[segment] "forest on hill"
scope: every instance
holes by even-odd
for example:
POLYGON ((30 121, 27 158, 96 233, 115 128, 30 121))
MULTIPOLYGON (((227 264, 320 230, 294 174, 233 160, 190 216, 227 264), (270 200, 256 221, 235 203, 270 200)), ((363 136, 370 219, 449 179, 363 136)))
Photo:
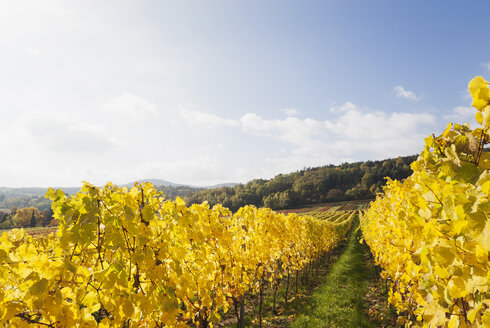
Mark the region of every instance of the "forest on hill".
POLYGON ((318 203, 362 199, 374 199, 376 195, 386 183, 385 177, 400 180, 404 179, 413 174, 410 165, 418 156, 413 155, 384 160, 348 163, 310 168, 287 174, 280 174, 270 180, 262 179, 255 179, 245 184, 239 184, 232 187, 224 187, 202 190, 190 193, 184 197, 188 205, 208 201, 211 206, 220 203, 234 211, 240 207, 249 204, 268 207, 275 210, 289 208, 318 203))

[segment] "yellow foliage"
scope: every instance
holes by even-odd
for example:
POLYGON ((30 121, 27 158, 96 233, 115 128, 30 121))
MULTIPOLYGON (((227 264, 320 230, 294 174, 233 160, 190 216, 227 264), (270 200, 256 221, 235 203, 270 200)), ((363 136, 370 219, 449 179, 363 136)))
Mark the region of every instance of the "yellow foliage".
POLYGON ((473 106, 477 109, 476 120, 482 127, 472 130, 468 124, 449 124, 443 134, 437 137, 427 137, 424 150, 412 165, 414 173, 403 182, 389 180, 383 195, 380 195, 361 219, 361 227, 366 241, 374 255, 376 261, 383 269, 383 276, 388 277, 392 288, 389 300, 405 318, 400 320, 418 327, 488 327, 487 311, 490 307, 489 232, 490 153, 483 150, 489 142, 490 96, 487 82, 481 77, 476 77, 469 84, 469 91, 473 98, 473 106))
POLYGON ((304 268, 308 263, 337 245, 345 236, 352 224, 353 215, 339 223, 291 214, 278 214, 269 209, 246 206, 233 213, 219 204, 212 208, 206 203, 186 207, 184 200, 168 201, 150 184, 136 184, 132 189, 120 188, 110 183, 101 188, 85 183, 80 192, 68 198, 63 192, 50 189, 46 196, 53 200, 54 217, 59 221, 59 230, 56 236, 33 238, 21 230, 6 232, 0 238, 0 323, 9 326, 27 325, 26 317, 34 322, 55 327, 97 327, 112 327, 117 326, 164 327, 180 327, 192 322, 207 320, 211 324, 230 308, 231 303, 246 293, 260 287, 262 281, 273 281, 287 273, 304 268))

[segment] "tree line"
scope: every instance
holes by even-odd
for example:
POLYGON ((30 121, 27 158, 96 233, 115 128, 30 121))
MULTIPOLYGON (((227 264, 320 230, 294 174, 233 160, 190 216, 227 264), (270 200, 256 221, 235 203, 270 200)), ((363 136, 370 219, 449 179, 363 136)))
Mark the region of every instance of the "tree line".
MULTIPOLYGON (((379 161, 370 161, 308 168, 288 174, 280 174, 272 179, 255 179, 245 184, 238 184, 232 187, 225 186, 217 188, 208 189, 185 186, 161 186, 157 188, 163 191, 167 199, 173 200, 177 197, 183 198, 188 205, 208 201, 210 205, 221 204, 233 211, 245 205, 265 206, 275 210, 298 207, 311 204, 329 202, 365 199, 373 199, 385 184, 385 177, 401 180, 411 175, 412 171, 409 165, 418 157, 414 155, 379 161)), ((0 229, 56 225, 55 221, 52 216, 51 201, 41 196, 27 196, 9 197, 0 193, 0 229)))
POLYGON ((51 209, 51 201, 44 197, 45 190, 43 194, 38 196, 34 195, 20 195, 20 196, 8 194, 0 194, 0 210, 9 210, 13 207, 19 208, 34 207, 42 211, 51 209))
POLYGON ((23 228, 32 227, 53 226, 57 225, 56 220, 53 220, 53 212, 50 207, 48 210, 40 210, 35 207, 18 208, 14 206, 9 210, 0 210, 0 229, 4 229, 23 228))
POLYGON ((56 224, 56 222, 52 222, 53 218, 53 213, 51 209, 51 200, 47 199, 43 196, 28 196, 24 195, 20 196, 12 196, 9 194, 0 194, 0 229, 24 228, 33 227, 47 226, 51 224, 56 224))
POLYGON ((297 207, 311 204, 349 200, 374 199, 376 195, 386 183, 386 177, 399 180, 405 179, 413 173, 409 165, 418 157, 413 155, 378 161, 371 161, 330 165, 312 168, 308 168, 288 174, 280 174, 272 179, 255 179, 245 184, 239 184, 233 187, 223 187, 193 192, 184 197, 185 201, 189 205, 206 201, 213 205, 220 203, 233 211, 245 205, 249 204, 268 207, 276 210, 297 207))

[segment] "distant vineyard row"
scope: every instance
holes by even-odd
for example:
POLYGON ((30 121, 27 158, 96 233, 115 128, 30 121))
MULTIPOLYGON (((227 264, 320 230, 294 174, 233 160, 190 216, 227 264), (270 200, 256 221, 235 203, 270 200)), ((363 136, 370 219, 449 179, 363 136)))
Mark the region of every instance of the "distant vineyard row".
POLYGON ((337 202, 322 204, 318 204, 312 205, 305 207, 296 209, 292 209, 280 210, 279 213, 284 213, 311 214, 319 212, 324 212, 347 211, 364 210, 368 209, 372 200, 359 200, 357 201, 351 201, 337 202))

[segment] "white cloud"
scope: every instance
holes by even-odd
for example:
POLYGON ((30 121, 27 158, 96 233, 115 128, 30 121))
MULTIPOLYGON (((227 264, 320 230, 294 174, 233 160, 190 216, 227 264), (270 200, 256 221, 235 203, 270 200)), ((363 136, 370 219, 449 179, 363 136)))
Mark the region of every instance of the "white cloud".
POLYGON ((394 90, 396 97, 401 98, 403 98, 416 101, 420 99, 420 96, 417 96, 413 91, 407 90, 402 86, 395 86, 393 90, 394 90))
POLYGON ((215 152, 217 150, 225 150, 226 148, 224 144, 220 142, 216 144, 207 144, 199 146, 196 148, 198 152, 205 153, 215 152))
POLYGON ((268 120, 254 113, 249 113, 240 118, 243 130, 257 135, 273 137, 301 147, 308 147, 309 144, 334 142, 338 139, 347 140, 358 140, 360 144, 370 140, 384 140, 404 136, 410 138, 414 132, 418 130, 420 126, 434 125, 435 119, 432 115, 425 113, 416 114, 403 112, 387 114, 377 111, 361 110, 355 104, 348 102, 338 108, 342 108, 342 114, 334 120, 321 121, 309 118, 302 120, 290 117, 282 120, 278 119, 268 120))
MULTIPOLYGON (((60 115, 31 112, 22 116, 16 137, 16 148, 25 155, 21 158, 48 158, 54 156, 60 159, 54 167, 45 168, 40 171, 33 170, 28 178, 31 181, 41 181, 37 185, 55 184, 76 185, 81 179, 101 184, 109 180, 122 183, 142 178, 159 178, 171 181, 196 185, 209 185, 230 181, 244 182, 257 177, 269 178, 275 175, 308 167, 370 159, 381 159, 394 156, 418 153, 422 148, 424 137, 434 130, 435 118, 428 113, 385 113, 358 106, 349 102, 341 106, 342 111, 328 120, 290 118, 268 119, 257 113, 247 113, 238 120, 225 119, 219 116, 197 111, 185 110, 173 111, 176 119, 205 127, 236 126, 241 128, 242 138, 251 139, 249 147, 245 142, 240 153, 232 156, 222 157, 230 147, 217 139, 211 144, 195 143, 195 139, 179 139, 179 146, 172 152, 168 145, 160 147, 162 151, 152 153, 152 157, 142 162, 136 160, 129 162, 122 159, 129 154, 138 154, 142 150, 129 142, 123 145, 109 133, 104 125, 86 124, 66 114, 60 115), (251 162, 246 161, 254 150, 256 158, 251 162), (66 183, 62 181, 76 181, 66 183)), ((466 108, 455 108, 454 113, 466 113, 466 108)), ((4 172, 10 172, 14 169, 3 165, 4 172)), ((236 135, 228 135, 232 140, 236 135)))
POLYGON ((444 119, 450 121, 454 123, 461 123, 459 124, 466 122, 470 123, 472 126, 476 126, 477 123, 475 119, 476 109, 473 108, 468 106, 460 106, 453 108, 453 110, 448 114, 444 115, 444 119))
POLYGON ((243 130, 257 135, 274 137, 288 142, 292 144, 301 144, 313 140, 315 135, 322 134, 323 132, 323 123, 312 119, 307 119, 301 120, 297 118, 289 117, 282 120, 278 119, 270 120, 265 119, 254 113, 246 113, 240 120, 243 130))
POLYGON ((265 162, 274 165, 278 173, 299 169, 305 166, 313 166, 340 163, 346 161, 373 159, 380 159, 394 156, 419 153, 423 144, 423 140, 433 129, 437 122, 433 115, 426 113, 413 113, 403 112, 386 114, 382 112, 365 109, 360 110, 359 107, 349 102, 337 108, 342 108, 341 115, 332 120, 322 121, 308 118, 303 120, 292 118, 267 120, 254 113, 249 113, 243 116, 241 120, 243 130, 256 135, 270 137, 284 141, 291 146, 286 155, 281 154, 265 158, 265 162))
POLYGON ((153 117, 158 117, 159 113, 156 105, 145 98, 140 96, 128 93, 125 93, 117 97, 109 100, 103 105, 104 109, 110 112, 129 115, 133 118, 142 119, 153 117))
POLYGON ((374 111, 363 113, 359 111, 354 110, 347 112, 334 122, 326 122, 327 129, 332 132, 333 136, 332 141, 324 143, 327 151, 334 153, 337 158, 344 157, 362 159, 368 158, 379 159, 390 157, 397 155, 404 155, 419 153, 423 143, 424 137, 431 132, 436 123, 435 117, 426 113, 417 114, 404 112, 387 114, 382 112, 374 111))
POLYGON ((40 58, 42 54, 40 50, 36 48, 28 48, 27 51, 31 56, 38 58, 40 58))
POLYGON ((287 116, 294 116, 298 114, 300 112, 297 109, 293 108, 286 108, 285 110, 284 108, 282 112, 287 116))
POLYGON ((107 133, 103 126, 93 125, 79 122, 74 118, 64 116, 50 113, 31 112, 24 115, 21 119, 21 124, 28 133, 30 137, 30 142, 36 144, 40 147, 60 153, 65 153, 69 152, 78 153, 98 153, 105 152, 118 145, 115 139, 107 133))
POLYGON ((356 109, 353 109, 346 112, 334 122, 325 121, 325 125, 328 131, 333 132, 337 137, 348 139, 356 139, 363 142, 367 140, 379 140, 392 138, 402 136, 410 136, 410 134, 418 130, 419 125, 435 124, 435 118, 431 115, 426 113, 416 114, 408 113, 404 112, 387 114, 377 111, 362 112, 356 109))
POLYGON ((178 111, 180 118, 186 122, 193 125, 203 126, 207 128, 214 128, 224 126, 236 126, 240 123, 232 119, 226 119, 216 115, 203 112, 185 109, 179 109, 178 111))
POLYGON ((346 102, 340 106, 334 106, 330 107, 329 111, 332 113, 340 113, 345 112, 349 110, 352 110, 359 109, 359 107, 351 102, 348 101, 346 102))
POLYGON ((482 66, 488 70, 490 70, 490 62, 485 62, 487 63, 482 63, 482 66))

